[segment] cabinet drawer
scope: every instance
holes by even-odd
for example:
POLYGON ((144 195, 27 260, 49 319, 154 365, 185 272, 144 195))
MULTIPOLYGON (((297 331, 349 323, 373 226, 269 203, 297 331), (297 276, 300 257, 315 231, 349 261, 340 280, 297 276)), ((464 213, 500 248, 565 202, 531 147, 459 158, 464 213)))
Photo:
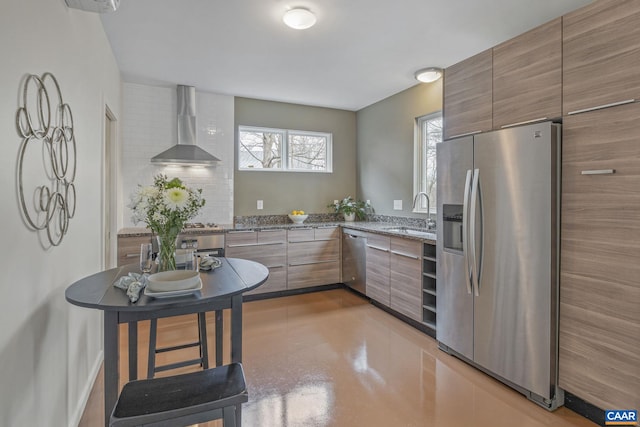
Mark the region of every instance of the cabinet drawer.
POLYGON ((118 266, 139 262, 140 252, 140 245, 144 243, 152 243, 151 236, 141 236, 139 237, 118 237, 117 242, 118 246, 117 251, 117 262, 118 266))
POLYGON ((239 258, 251 260, 258 262, 268 267, 281 267, 286 266, 286 252, 284 243, 275 243, 270 244, 251 246, 228 247, 225 254, 228 257, 239 258))
POLYGON ((289 265, 288 270, 288 281, 287 285, 288 289, 293 289, 316 286, 338 283, 340 279, 340 266, 339 261, 331 261, 312 264, 298 265, 289 265))
POLYGON ((340 239, 340 231, 338 227, 320 227, 315 229, 314 236, 315 240, 321 240, 340 239))
POLYGON ((253 231, 230 231, 226 233, 225 240, 225 247, 231 247, 239 245, 256 244, 257 242, 257 232, 253 231))
POLYGON ((328 240, 326 241, 318 241, 291 243, 287 244, 288 261, 290 265, 304 264, 309 263, 327 261, 339 260, 339 240, 328 240))
POLYGON ((286 268, 283 266, 279 267, 269 267, 269 277, 266 282, 254 290, 246 293, 247 294, 260 294, 264 293, 282 291, 286 290, 287 286, 287 275, 286 268))
POLYGON ((422 243, 418 241, 408 239, 392 237, 390 241, 390 250, 391 254, 395 254, 400 256, 404 256, 413 259, 419 260, 422 255, 422 243))
POLYGON ((390 246, 390 237, 388 236, 371 233, 367 233, 367 247, 386 250, 389 250, 390 246))
POLYGON ((296 242, 313 241, 315 234, 313 228, 305 228, 303 229, 296 229, 288 230, 287 237, 289 242, 296 242))
POLYGON ((286 243, 286 230, 262 230, 257 232, 257 241, 259 244, 272 243, 286 243))

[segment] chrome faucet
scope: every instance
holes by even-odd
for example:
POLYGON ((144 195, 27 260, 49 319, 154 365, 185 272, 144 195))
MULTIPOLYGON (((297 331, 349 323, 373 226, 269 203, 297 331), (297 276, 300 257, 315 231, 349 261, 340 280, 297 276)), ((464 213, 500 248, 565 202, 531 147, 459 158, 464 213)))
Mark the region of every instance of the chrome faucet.
POLYGON ((423 195, 426 198, 427 202, 427 229, 432 229, 435 225, 430 216, 430 200, 428 195, 426 192, 420 191, 422 192, 418 192, 414 198, 413 203, 413 209, 415 209, 419 196, 423 195))

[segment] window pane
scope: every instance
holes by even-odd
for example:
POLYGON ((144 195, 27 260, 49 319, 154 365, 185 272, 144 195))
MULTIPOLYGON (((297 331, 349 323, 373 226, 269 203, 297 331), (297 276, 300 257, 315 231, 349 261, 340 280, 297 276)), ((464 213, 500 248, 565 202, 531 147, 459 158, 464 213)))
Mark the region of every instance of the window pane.
POLYGON ((298 170, 323 171, 327 170, 327 137, 321 135, 299 134, 289 133, 288 148, 288 161, 289 169, 298 170))
MULTIPOLYGON (((426 116, 417 119, 418 133, 415 143, 419 154, 419 162, 415 163, 419 166, 419 170, 414 171, 415 182, 416 184, 415 193, 422 192, 427 194, 429 198, 429 206, 430 214, 436 213, 437 202, 436 198, 437 190, 436 192, 437 183, 436 146, 442 139, 442 116, 440 112, 426 116)), ((427 208, 427 202, 426 198, 422 196, 418 198, 418 202, 415 207, 416 212, 426 212, 427 208)))
MULTIPOLYGON (((442 141, 442 120, 440 116, 426 121, 425 126, 425 132, 424 136, 425 140, 426 178, 425 192, 429 195, 431 212, 434 212, 437 205, 436 194, 436 179, 437 175, 436 154, 436 144, 442 141)), ((426 200, 425 202, 425 210, 426 208, 426 200)))
POLYGON ((238 163, 240 169, 278 169, 282 168, 282 154, 283 134, 279 132, 245 128, 240 128, 239 133, 239 158, 238 163))

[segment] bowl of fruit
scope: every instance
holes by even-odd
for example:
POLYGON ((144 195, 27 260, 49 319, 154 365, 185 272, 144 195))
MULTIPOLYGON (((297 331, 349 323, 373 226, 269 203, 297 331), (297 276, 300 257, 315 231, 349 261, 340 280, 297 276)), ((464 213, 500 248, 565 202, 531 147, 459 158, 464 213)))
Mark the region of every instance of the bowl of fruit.
POLYGON ((308 214, 307 214, 302 210, 293 210, 288 216, 294 224, 301 224, 308 218, 308 214))

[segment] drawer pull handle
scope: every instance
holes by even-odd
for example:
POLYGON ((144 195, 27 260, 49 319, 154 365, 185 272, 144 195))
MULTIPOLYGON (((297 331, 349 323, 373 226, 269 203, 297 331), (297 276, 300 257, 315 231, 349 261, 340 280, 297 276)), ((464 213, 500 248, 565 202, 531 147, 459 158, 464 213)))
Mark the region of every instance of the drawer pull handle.
POLYGON ((404 253, 391 250, 391 253, 396 255, 405 257, 413 259, 418 260, 419 258, 420 257, 409 254, 404 253))
POLYGON ((269 242, 265 243, 258 243, 238 244, 231 244, 227 245, 228 248, 245 247, 263 246, 276 245, 280 245, 285 243, 283 242, 269 242))
POLYGON ((501 126, 502 129, 527 124, 544 121, 549 119, 546 117, 541 117, 543 118, 538 118, 519 122, 505 125, 501 126))
POLYGON ((637 100, 633 99, 628 99, 622 101, 606 104, 601 105, 593 107, 577 110, 569 112, 568 115, 573 115, 582 113, 587 112, 603 109, 616 106, 624 105, 628 104, 633 103, 637 100))
POLYGON ((299 266, 312 265, 320 264, 333 263, 339 261, 337 260, 321 260, 319 261, 315 261, 296 263, 289 263, 290 268, 291 267, 295 267, 299 266))
POLYGON ((585 170, 581 171, 581 175, 600 175, 613 174, 615 173, 615 169, 605 169, 601 170, 585 170))
POLYGON ((368 247, 372 249, 385 252, 389 252, 389 250, 384 248, 379 247, 367 244, 367 248, 368 247))
POLYGON ((254 233, 254 231, 253 230, 237 230, 233 231, 229 231, 226 233, 231 234, 250 233, 254 233))
POLYGON ((132 258, 139 257, 140 255, 140 253, 127 253, 125 256, 125 258, 132 258))

